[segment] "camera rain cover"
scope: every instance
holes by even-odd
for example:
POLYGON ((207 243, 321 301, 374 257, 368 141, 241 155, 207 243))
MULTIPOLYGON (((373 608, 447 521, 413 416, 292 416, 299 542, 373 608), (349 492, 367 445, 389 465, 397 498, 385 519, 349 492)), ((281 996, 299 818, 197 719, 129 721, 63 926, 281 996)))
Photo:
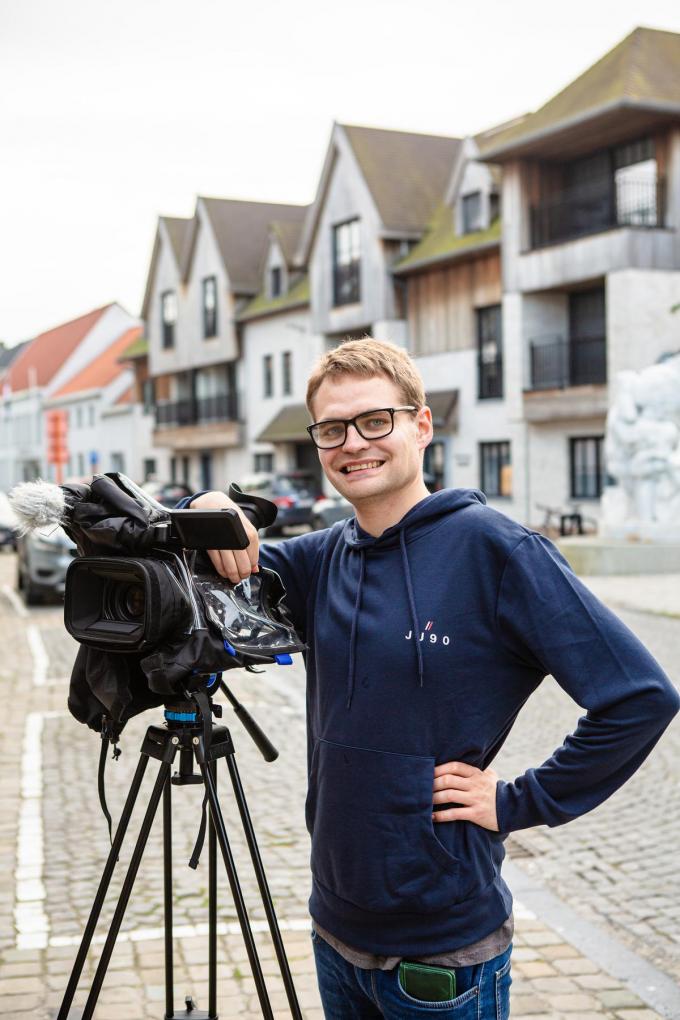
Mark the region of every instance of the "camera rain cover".
POLYGON ((193 574, 194 585, 202 600, 208 623, 236 652, 254 657, 261 655, 266 661, 277 655, 301 651, 302 647, 282 606, 285 590, 278 573, 262 567, 260 571, 232 587, 217 574, 193 574))

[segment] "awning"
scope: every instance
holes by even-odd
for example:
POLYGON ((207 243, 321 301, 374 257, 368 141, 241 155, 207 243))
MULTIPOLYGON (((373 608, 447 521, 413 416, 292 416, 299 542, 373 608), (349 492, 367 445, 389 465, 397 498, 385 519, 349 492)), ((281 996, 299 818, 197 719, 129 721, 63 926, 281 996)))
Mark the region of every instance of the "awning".
POLYGON ((257 441, 274 443, 303 441, 310 439, 305 427, 310 424, 309 412, 304 404, 296 404, 284 407, 280 410, 257 437, 257 441))
POLYGON ((442 429, 448 431, 454 431, 458 425, 458 404, 459 390, 445 390, 436 392, 431 392, 426 395, 426 402, 432 412, 434 429, 442 429))

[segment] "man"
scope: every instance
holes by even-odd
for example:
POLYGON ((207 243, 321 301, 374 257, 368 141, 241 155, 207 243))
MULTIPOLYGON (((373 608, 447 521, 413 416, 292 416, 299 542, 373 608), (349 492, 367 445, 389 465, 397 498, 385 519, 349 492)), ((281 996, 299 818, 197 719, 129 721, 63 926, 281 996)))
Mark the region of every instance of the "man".
MULTIPOLYGON (((423 452, 432 438, 432 421, 419 376, 407 353, 392 345, 368 339, 348 342, 324 356, 309 380, 307 402, 314 423, 309 430, 328 481, 352 503, 356 516, 331 528, 259 548, 254 528, 243 518, 251 543, 246 551, 214 550, 210 555, 218 572, 236 584, 263 564, 281 574, 294 623, 307 643, 308 771, 307 822, 311 837, 313 939, 321 997, 328 1019, 423 1016, 502 1019, 509 1015, 512 897, 500 874, 506 833, 537 824, 559 825, 597 806, 623 784, 641 764, 679 707, 680 699, 662 670, 632 634, 588 592, 549 542, 485 505, 483 494, 469 490, 426 491, 422 475, 423 452), (511 782, 501 782, 490 767, 524 702, 548 673, 588 712, 552 758, 511 782)), ((222 492, 193 496, 193 508, 233 506, 222 492)))

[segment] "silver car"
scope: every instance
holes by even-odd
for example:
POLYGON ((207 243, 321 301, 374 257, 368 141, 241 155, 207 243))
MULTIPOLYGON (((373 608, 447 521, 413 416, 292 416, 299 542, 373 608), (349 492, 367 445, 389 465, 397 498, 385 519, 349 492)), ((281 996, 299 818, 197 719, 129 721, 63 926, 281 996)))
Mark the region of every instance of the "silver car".
POLYGON ((60 526, 49 526, 28 533, 17 538, 17 587, 27 605, 35 605, 45 600, 59 600, 64 595, 66 571, 76 552, 76 546, 60 526))

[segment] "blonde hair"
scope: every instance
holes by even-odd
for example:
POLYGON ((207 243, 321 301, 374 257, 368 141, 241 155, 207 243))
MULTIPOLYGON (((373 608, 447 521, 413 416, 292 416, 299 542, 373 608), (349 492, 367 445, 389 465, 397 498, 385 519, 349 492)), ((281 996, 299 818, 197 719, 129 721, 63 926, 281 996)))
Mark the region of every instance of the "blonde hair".
POLYGON ((324 379, 352 375, 368 378, 383 375, 396 385, 405 403, 420 409, 426 401, 422 380, 412 360, 406 351, 392 343, 366 337, 358 340, 348 340, 323 355, 313 369, 308 381, 306 397, 307 407, 313 418, 312 402, 324 379))

